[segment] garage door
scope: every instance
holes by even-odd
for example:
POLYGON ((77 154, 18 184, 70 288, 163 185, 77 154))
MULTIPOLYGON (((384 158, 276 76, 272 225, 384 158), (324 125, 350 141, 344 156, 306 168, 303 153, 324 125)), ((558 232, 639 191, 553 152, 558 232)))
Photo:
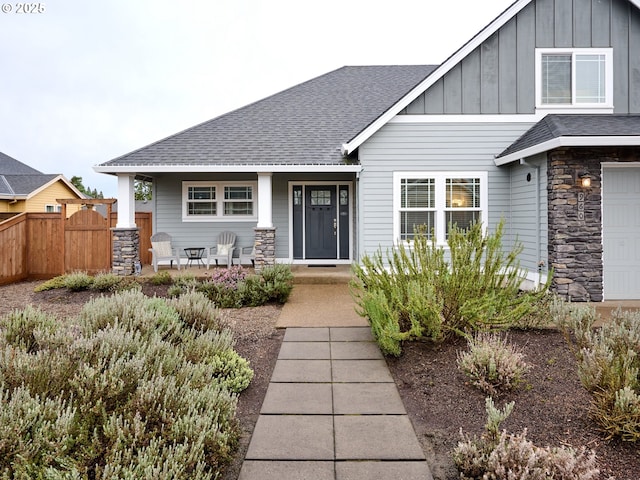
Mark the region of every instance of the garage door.
POLYGON ((604 300, 640 299, 640 168, 627 167, 623 168, 611 168, 603 168, 603 248, 604 270, 604 300))

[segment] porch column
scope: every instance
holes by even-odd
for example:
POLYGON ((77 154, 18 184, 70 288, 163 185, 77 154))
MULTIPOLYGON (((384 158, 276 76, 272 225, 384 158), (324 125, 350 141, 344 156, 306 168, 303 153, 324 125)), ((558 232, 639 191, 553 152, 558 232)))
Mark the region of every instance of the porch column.
POLYGON ((264 266, 275 264, 275 229, 273 225, 272 212, 272 172, 258 173, 258 174, 258 220, 255 230, 255 268, 256 272, 260 272, 264 266))
POLYGON ((118 203, 117 221, 116 228, 136 228, 135 219, 135 200, 134 175, 118 175, 117 195, 118 203))
POLYGON ((272 217, 272 172, 266 173, 258 173, 258 217, 257 228, 273 228, 272 217))
POLYGON ((139 251, 140 247, 139 232, 135 220, 135 202, 134 175, 118 175, 118 187, 117 191, 118 203, 117 221, 116 227, 112 229, 112 270, 115 274, 124 276, 136 274, 139 270, 140 264, 140 258, 139 251))

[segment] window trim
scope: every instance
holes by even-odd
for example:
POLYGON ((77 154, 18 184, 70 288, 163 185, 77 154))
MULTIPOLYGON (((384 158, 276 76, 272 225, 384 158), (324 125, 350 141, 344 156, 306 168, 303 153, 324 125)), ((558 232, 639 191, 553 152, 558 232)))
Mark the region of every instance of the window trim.
POLYGON ((58 204, 45 204, 45 213, 61 213, 62 209, 62 205, 58 204))
POLYGON ((589 110, 594 110, 600 113, 613 113, 613 48, 535 48, 535 95, 536 109, 551 113, 551 111, 556 111, 567 114, 567 110, 582 111, 587 114, 589 110), (571 55, 572 58, 571 63, 572 72, 571 79, 571 98, 572 100, 570 104, 542 104, 542 56, 546 54, 562 54, 571 55), (576 103, 575 98, 576 74, 575 76, 576 62, 575 60, 577 55, 605 55, 605 103, 576 103), (603 110, 612 110, 609 112, 603 112, 603 110))
POLYGON ((257 182, 253 181, 182 181, 182 222, 238 222, 257 221, 258 215, 258 201, 257 182), (225 215, 224 211, 225 201, 224 188, 232 186, 243 186, 252 188, 252 193, 253 215, 225 215), (189 215, 187 206, 188 202, 188 188, 198 186, 214 187, 216 194, 215 202, 216 204, 216 215, 189 215))
POLYGON ((446 233, 446 212, 452 209, 446 207, 446 180, 454 178, 478 178, 480 182, 480 205, 479 209, 482 222, 482 227, 485 232, 489 218, 488 211, 488 171, 395 171, 393 175, 393 197, 392 201, 393 229, 393 245, 402 243, 406 246, 410 246, 412 242, 400 240, 400 234, 401 184, 403 179, 420 178, 432 178, 435 182, 435 218, 436 245, 447 246, 446 233))

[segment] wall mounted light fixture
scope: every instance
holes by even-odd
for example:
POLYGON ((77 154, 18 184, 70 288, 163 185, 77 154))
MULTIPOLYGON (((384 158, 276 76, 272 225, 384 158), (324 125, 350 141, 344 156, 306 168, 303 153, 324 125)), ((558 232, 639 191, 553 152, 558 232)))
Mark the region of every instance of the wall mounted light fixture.
POLYGON ((576 171, 576 175, 575 176, 576 180, 575 184, 583 188, 590 188, 592 180, 591 176, 588 171, 576 171))

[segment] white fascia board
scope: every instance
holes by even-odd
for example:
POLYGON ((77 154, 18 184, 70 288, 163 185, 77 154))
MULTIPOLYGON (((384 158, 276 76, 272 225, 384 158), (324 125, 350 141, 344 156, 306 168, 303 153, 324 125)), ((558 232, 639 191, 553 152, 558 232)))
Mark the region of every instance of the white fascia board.
POLYGON ((101 173, 116 174, 137 173, 255 173, 328 173, 359 173, 362 169, 362 165, 319 165, 294 164, 290 165, 143 165, 121 166, 105 166, 97 165, 93 167, 94 171, 101 173))
POLYGON ((73 184, 62 175, 57 175, 57 176, 45 184, 34 190, 28 194, 26 198, 29 199, 33 198, 33 197, 59 181, 63 182, 72 192, 74 192, 78 199, 82 199, 87 198, 84 194, 77 189, 73 184))
POLYGON ((439 123, 532 123, 536 123, 542 119, 546 114, 493 114, 479 115, 481 114, 459 115, 398 115, 388 121, 391 124, 416 124, 439 123))
POLYGON ((513 4, 458 50, 435 70, 425 79, 394 105, 379 117, 370 125, 348 142, 342 145, 342 152, 347 155, 351 153, 369 138, 392 118, 441 78, 483 42, 492 35, 528 4, 532 1, 530 0, 518 0, 513 4))
POLYGON ((597 147, 620 146, 640 146, 640 136, 580 136, 578 137, 559 137, 530 147, 499 158, 494 159, 496 166, 501 166, 506 164, 560 147, 597 147))

